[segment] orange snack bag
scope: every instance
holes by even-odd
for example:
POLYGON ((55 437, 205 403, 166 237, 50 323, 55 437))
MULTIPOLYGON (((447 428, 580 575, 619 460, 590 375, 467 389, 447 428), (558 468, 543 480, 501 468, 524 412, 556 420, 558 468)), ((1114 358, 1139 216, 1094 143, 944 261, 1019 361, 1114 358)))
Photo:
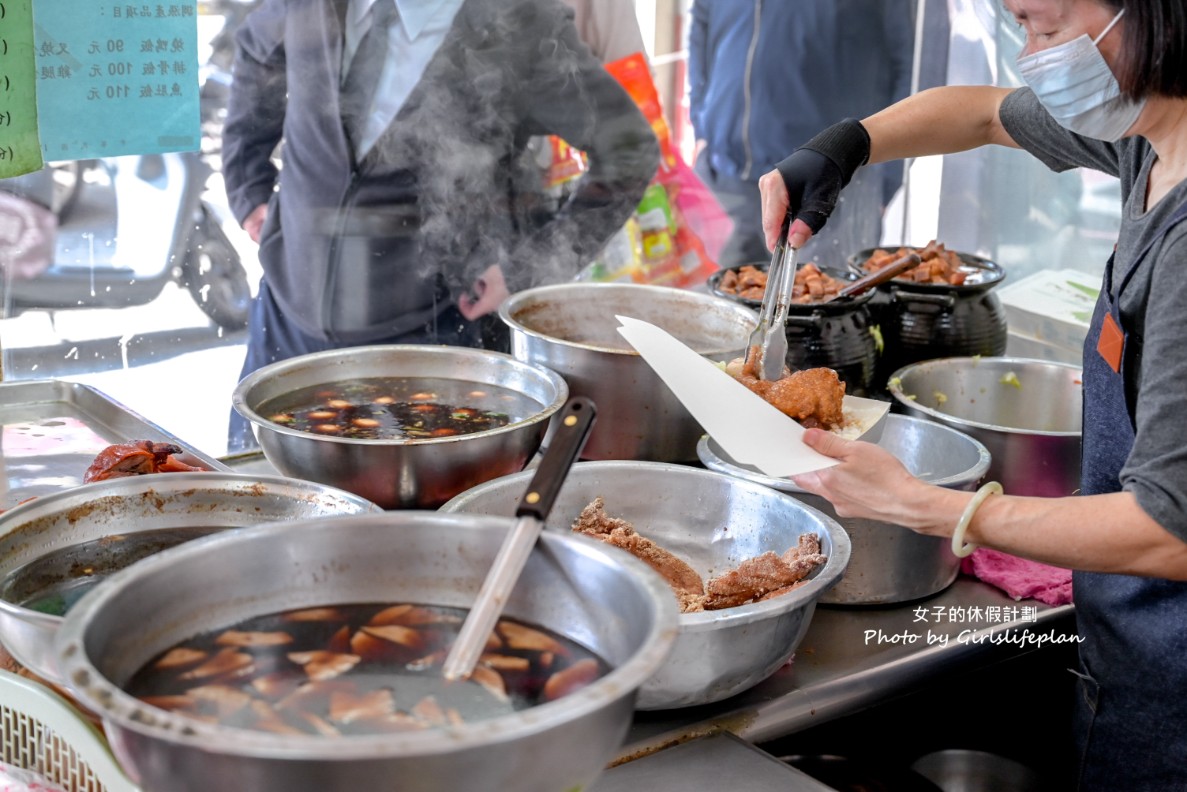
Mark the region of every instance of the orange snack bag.
POLYGON ((604 65, 607 71, 614 76, 636 103, 649 123, 659 143, 661 154, 661 170, 674 167, 677 160, 668 125, 664 116, 656 87, 652 78, 648 63, 643 53, 636 53, 604 65))

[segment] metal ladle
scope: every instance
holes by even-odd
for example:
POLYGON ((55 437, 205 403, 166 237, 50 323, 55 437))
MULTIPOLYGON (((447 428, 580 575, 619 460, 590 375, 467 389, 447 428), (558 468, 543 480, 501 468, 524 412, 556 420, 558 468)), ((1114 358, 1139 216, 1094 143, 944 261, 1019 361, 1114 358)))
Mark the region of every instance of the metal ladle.
POLYGON ((839 290, 828 302, 853 297, 890 280, 912 269, 923 261, 917 253, 909 253, 898 259, 887 266, 861 277, 839 290))
POLYGON ((470 676, 539 536, 568 472, 584 445, 596 417, 596 410, 593 401, 582 397, 574 397, 568 401, 559 414, 550 444, 516 509, 517 521, 505 539, 443 665, 443 674, 446 680, 464 679, 470 676))

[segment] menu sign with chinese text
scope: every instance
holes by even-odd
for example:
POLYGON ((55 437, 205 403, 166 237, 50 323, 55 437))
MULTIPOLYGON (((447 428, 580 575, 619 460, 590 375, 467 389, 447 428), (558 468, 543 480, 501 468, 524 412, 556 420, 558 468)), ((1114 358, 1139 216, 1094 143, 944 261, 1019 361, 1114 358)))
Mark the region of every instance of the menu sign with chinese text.
POLYGON ((46 161, 198 149, 200 141, 196 6, 194 2, 143 4, 116 3, 111 0, 35 0, 35 65, 42 152, 46 161))
POLYGON ((31 0, 0 0, 0 178, 15 176, 36 170, 42 166, 41 150, 38 138, 36 98, 34 84, 34 44, 31 0))

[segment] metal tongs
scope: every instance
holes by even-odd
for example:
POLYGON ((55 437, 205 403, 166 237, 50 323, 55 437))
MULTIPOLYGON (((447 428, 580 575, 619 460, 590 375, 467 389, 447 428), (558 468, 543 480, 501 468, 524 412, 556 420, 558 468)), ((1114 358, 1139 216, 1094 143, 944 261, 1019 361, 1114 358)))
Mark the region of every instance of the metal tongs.
POLYGON ((753 370, 760 380, 774 381, 781 378, 786 364, 787 346, 785 326, 792 295, 797 264, 797 249, 788 245, 787 238, 792 218, 790 211, 784 220, 778 241, 774 249, 757 326, 750 336, 746 355, 745 370, 753 370))

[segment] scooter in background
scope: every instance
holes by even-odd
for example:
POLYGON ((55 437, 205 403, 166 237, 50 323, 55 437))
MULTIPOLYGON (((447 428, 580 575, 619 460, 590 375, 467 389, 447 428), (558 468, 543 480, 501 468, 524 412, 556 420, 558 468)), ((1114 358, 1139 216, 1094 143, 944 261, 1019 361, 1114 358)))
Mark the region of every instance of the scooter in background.
POLYGON ((175 282, 187 289, 203 312, 218 326, 231 330, 245 328, 251 299, 250 285, 236 249, 224 233, 212 208, 202 198, 211 170, 199 152, 138 155, 82 161, 74 173, 79 182, 61 190, 62 168, 58 168, 58 194, 67 196, 57 208, 59 219, 55 256, 48 268, 32 279, 7 279, 4 298, 8 315, 31 309, 52 310, 104 307, 115 308, 145 304, 156 298, 168 283, 175 282))

